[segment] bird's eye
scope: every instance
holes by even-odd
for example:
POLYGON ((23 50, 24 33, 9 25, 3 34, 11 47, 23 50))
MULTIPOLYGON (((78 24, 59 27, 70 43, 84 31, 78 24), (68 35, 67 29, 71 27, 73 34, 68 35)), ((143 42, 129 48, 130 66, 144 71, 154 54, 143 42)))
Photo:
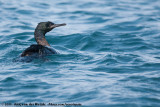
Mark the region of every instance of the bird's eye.
POLYGON ((46 23, 46 27, 49 27, 50 23, 46 23))
POLYGON ((51 25, 55 25, 53 24, 55 23, 50 22, 46 23, 46 27, 50 27, 51 25))

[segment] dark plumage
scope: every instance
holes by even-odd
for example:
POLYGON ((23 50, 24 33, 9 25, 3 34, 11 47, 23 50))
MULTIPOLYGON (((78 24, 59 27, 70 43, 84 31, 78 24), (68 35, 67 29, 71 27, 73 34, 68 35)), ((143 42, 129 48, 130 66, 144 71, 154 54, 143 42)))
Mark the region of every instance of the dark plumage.
POLYGON ((67 25, 65 23, 61 24, 55 24, 49 21, 47 22, 40 22, 37 26, 34 33, 35 41, 36 39, 37 44, 32 45, 22 52, 21 57, 28 56, 38 56, 36 55, 40 56, 45 55, 57 54, 57 52, 53 49, 50 47, 50 45, 45 38, 45 34, 50 31, 56 27, 67 25))
POLYGON ((57 54, 57 52, 53 49, 45 46, 34 44, 35 45, 31 45, 30 47, 23 51, 23 54, 22 52, 21 57, 28 56, 37 56, 38 53, 39 56, 46 55, 57 54))

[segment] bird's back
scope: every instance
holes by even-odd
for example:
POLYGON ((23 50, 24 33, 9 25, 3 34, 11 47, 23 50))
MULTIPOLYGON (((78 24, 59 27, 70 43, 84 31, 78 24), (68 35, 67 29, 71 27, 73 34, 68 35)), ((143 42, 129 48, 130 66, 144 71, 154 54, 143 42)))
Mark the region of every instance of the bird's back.
POLYGON ((26 49, 25 49, 21 55, 21 57, 28 56, 38 56, 36 55, 41 56, 54 54, 58 54, 58 52, 57 52, 53 49, 52 48, 40 45, 35 44, 33 45, 32 45, 26 49))

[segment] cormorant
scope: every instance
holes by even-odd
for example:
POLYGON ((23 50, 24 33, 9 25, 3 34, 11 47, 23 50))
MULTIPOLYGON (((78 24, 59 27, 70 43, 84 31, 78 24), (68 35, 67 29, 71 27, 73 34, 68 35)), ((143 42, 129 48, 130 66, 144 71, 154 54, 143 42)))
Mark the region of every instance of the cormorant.
POLYGON ((50 45, 45 38, 45 34, 53 29, 57 27, 63 26, 67 25, 65 23, 61 24, 54 24, 53 22, 47 21, 49 22, 40 22, 37 26, 34 33, 35 41, 36 39, 37 44, 34 44, 29 47, 22 52, 21 57, 28 56, 40 56, 53 54, 57 54, 57 52, 53 49, 50 47, 50 45))

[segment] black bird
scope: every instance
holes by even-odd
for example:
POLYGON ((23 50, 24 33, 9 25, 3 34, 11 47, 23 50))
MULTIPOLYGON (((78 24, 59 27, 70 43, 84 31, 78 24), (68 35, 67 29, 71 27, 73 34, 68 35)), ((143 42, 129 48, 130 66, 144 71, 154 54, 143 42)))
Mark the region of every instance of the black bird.
POLYGON ((53 29, 57 27, 63 26, 67 25, 65 23, 61 24, 54 24, 53 22, 47 21, 49 22, 40 22, 37 26, 34 33, 35 41, 36 39, 37 44, 34 44, 29 47, 22 52, 21 57, 28 56, 40 56, 53 54, 57 54, 57 52, 53 49, 50 47, 50 45, 45 38, 45 34, 53 29))

